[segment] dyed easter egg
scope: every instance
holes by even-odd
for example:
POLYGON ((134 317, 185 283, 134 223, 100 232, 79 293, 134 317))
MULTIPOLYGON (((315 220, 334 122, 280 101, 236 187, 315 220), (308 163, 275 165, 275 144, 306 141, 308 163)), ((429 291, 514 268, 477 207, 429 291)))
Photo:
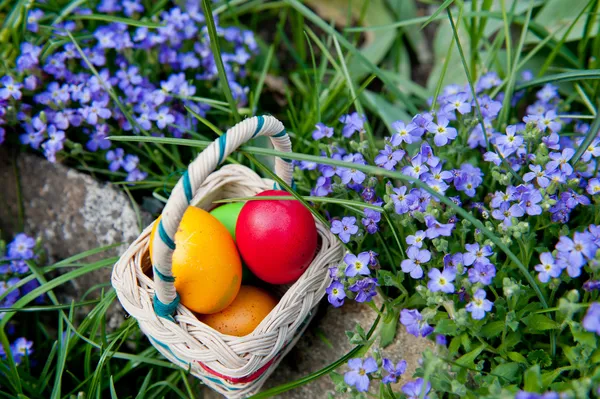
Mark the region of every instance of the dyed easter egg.
MULTIPOLYGON (((310 264, 316 252, 318 236, 314 218, 308 209, 300 202, 296 200, 251 200, 246 203, 240 213, 236 228, 236 234, 238 249, 245 263, 254 274, 263 281, 273 284, 287 284, 296 281, 303 273, 310 264)), ((290 196, 288 192, 277 190, 268 190, 256 196, 290 196)))
MULTIPOLYGON (((242 279, 242 271, 241 260, 232 237, 226 227, 213 216, 199 208, 189 206, 186 211, 174 237, 176 247, 172 259, 172 271, 175 278, 174 284, 183 305, 197 313, 211 314, 221 311, 232 303, 239 291, 242 279)), ((158 219, 154 225, 150 239, 150 252, 152 260, 152 245, 158 224, 158 219)))
POLYGON ((225 226, 235 241, 235 229, 239 214, 241 210, 245 203, 241 202, 235 202, 222 205, 212 210, 210 213, 225 226))
POLYGON ((234 301, 226 308, 220 312, 208 315, 198 315, 199 320, 225 335, 244 336, 250 334, 270 312, 277 305, 277 300, 263 289, 251 286, 243 285, 240 289, 238 294, 234 301))

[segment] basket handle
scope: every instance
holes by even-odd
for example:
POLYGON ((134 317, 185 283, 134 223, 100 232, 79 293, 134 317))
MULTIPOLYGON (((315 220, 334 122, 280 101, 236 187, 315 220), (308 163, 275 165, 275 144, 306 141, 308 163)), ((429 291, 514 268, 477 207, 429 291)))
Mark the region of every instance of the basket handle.
MULTIPOLYGON (((154 237, 152 254, 155 290, 154 307, 156 314, 161 317, 171 319, 179 303, 179 296, 174 286, 175 279, 172 273, 172 257, 175 247, 174 236, 186 210, 196 192, 207 177, 236 149, 251 139, 260 136, 269 136, 276 151, 291 152, 291 141, 282 123, 274 117, 268 115, 249 118, 235 125, 222 135, 199 154, 176 184, 163 210, 161 219, 158 226, 158 234, 154 237)), ((291 184, 293 170, 291 161, 277 157, 275 163, 275 172, 286 184, 291 184)))

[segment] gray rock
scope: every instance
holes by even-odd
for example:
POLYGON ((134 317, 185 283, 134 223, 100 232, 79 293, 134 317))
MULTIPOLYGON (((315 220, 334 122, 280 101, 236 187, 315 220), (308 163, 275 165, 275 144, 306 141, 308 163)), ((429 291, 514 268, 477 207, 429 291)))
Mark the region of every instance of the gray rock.
MULTIPOLYGON (((117 243, 124 244, 90 257, 85 261, 93 261, 119 255, 139 234, 140 228, 136 213, 128 196, 110 184, 99 182, 90 176, 58 164, 53 164, 40 157, 30 154, 12 154, 5 148, 0 148, 0 180, 4 188, 0 191, 0 228, 4 238, 8 238, 21 230, 19 223, 19 202, 22 203, 24 220, 23 230, 30 235, 41 238, 44 247, 51 261, 61 260, 88 250, 117 243)), ((64 300, 77 299, 94 286, 103 283, 110 284, 111 268, 107 267, 90 273, 71 282, 70 289, 62 292, 64 300)), ((146 216, 141 223, 150 223, 146 216)))
MULTIPOLYGON (((329 365, 350 351, 354 346, 349 341, 345 332, 354 330, 358 323, 367 331, 371 326, 376 317, 375 312, 367 306, 349 300, 345 305, 337 309, 323 303, 324 313, 317 316, 297 344, 283 360, 264 386, 263 390, 302 378, 329 365)), ((394 387, 394 392, 399 392, 400 386, 411 378, 417 367, 422 353, 425 349, 433 347, 432 342, 424 338, 417 338, 407 333, 405 327, 399 324, 394 342, 381 351, 384 356, 396 362, 402 359, 407 360, 407 370, 402 379, 394 387)), ((276 397, 287 399, 326 399, 329 393, 335 394, 336 399, 348 396, 341 393, 335 393, 334 388, 335 384, 329 376, 324 376, 308 384, 282 394, 276 397)), ((222 397, 209 389, 204 387, 202 398, 207 399, 216 399, 222 397)), ((343 365, 336 371, 343 374, 347 369, 347 365, 343 365)))

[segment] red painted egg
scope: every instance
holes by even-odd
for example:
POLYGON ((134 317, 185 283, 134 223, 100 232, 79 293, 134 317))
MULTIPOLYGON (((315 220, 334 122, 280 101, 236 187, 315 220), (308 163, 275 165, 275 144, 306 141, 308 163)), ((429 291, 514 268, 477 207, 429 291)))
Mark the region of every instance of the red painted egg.
MULTIPOLYGON (((245 263, 255 275, 264 281, 273 284, 286 284, 291 283, 298 279, 310 264, 316 252, 318 235, 312 214, 298 200, 250 200, 243 207, 240 213, 236 227, 236 236, 238 249, 245 263)), ((277 190, 267 190, 256 196, 290 196, 288 192, 277 190)))

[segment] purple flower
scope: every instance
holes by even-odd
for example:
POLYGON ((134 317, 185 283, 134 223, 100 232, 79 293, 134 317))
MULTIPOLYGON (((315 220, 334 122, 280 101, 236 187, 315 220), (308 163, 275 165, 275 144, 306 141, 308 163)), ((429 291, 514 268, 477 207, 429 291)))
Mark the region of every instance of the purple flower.
POLYGON ((476 84, 476 92, 480 92, 484 90, 490 89, 499 85, 503 82, 498 76, 496 72, 491 71, 486 73, 480 77, 476 84))
POLYGON ((388 170, 394 170, 397 163, 401 161, 405 154, 405 151, 400 149, 395 150, 387 144, 384 149, 380 151, 378 155, 375 158, 375 164, 378 166, 388 170))
POLYGON ((363 252, 356 256, 352 254, 348 254, 344 257, 344 261, 347 266, 345 270, 345 274, 349 277, 353 277, 358 274, 363 275, 369 275, 370 273, 368 266, 370 262, 370 256, 369 252, 363 252))
POLYGON ((464 265, 469 266, 476 262, 489 263, 488 257, 494 254, 489 245, 483 246, 481 249, 479 243, 474 244, 466 244, 465 247, 468 252, 463 254, 463 259, 464 265))
POLYGON ((386 370, 389 374, 382 378, 382 382, 385 384, 392 383, 396 383, 398 378, 405 373, 407 367, 407 363, 405 360, 401 360, 395 367, 391 360, 384 358, 382 366, 384 370, 386 370))
POLYGON ((439 334, 437 335, 436 336, 436 343, 437 345, 446 346, 447 344, 447 339, 445 335, 439 334))
POLYGON ((158 112, 153 112, 149 115, 150 119, 156 121, 157 127, 160 129, 164 129, 168 125, 174 123, 175 119, 173 115, 169 113, 169 108, 165 106, 160 108, 158 112))
POLYGON ((502 103, 499 101, 492 100, 489 96, 485 95, 482 98, 478 98, 481 111, 482 115, 485 119, 495 119, 499 112, 502 107, 502 103))
POLYGON ((542 188, 547 188, 550 183, 545 171, 541 167, 540 165, 529 165, 529 169, 532 171, 524 174, 523 179, 525 182, 529 182, 535 178, 538 185, 542 188))
POLYGON ((536 215, 540 215, 542 213, 542 209, 540 205, 537 205, 543 200, 541 193, 537 190, 533 189, 523 195, 521 203, 522 207, 524 207, 527 214, 532 216, 536 215))
POLYGON ((107 126, 105 125, 99 125, 95 132, 90 135, 90 140, 87 142, 86 147, 89 151, 95 152, 99 149, 106 150, 111 147, 111 142, 107 139, 107 135, 105 129, 101 129, 100 126, 107 126))
POLYGON ((556 245, 556 249, 566 257, 569 263, 577 267, 583 266, 586 262, 584 257, 590 259, 594 257, 597 247, 593 240, 593 238, 591 234, 587 232, 575 232, 573 239, 565 236, 561 236, 558 243, 556 245))
POLYGON ((116 148, 118 149, 108 151, 106 154, 106 160, 110 162, 109 165, 109 170, 114 172, 118 170, 123 164, 123 160, 125 155, 124 150, 121 148, 116 148))
POLYGON ((446 254, 443 259, 444 265, 447 268, 452 268, 456 270, 457 269, 459 265, 464 265, 463 254, 461 253, 457 253, 453 254, 446 254))
POLYGON ((33 353, 33 341, 28 341, 25 337, 20 337, 13 342, 11 346, 11 350, 14 360, 16 364, 20 364, 25 356, 26 358, 33 353))
POLYGON ((449 113, 456 110, 461 114, 465 114, 471 112, 472 106, 467 93, 462 92, 448 97, 447 99, 447 103, 442 110, 446 113, 449 113))
POLYGON ((358 226, 356 226, 356 217, 344 217, 341 221, 337 220, 333 220, 331 228, 331 232, 339 236, 340 240, 345 243, 349 243, 350 237, 358 232, 358 226))
POLYGON ((82 113, 84 118, 86 119, 89 124, 94 125, 97 123, 99 118, 106 119, 110 118, 112 114, 110 110, 107 107, 106 109, 107 103, 106 101, 93 101, 91 106, 88 106, 82 109, 82 113))
POLYGON ((450 236, 454 227, 454 223, 443 224, 437 221, 434 217, 430 215, 425 215, 425 222, 427 226, 426 234, 428 238, 432 239, 441 236, 450 236))
POLYGON ((486 313, 492 310, 493 304, 492 302, 486 299, 486 291, 482 289, 478 289, 473 296, 471 302, 468 303, 465 308, 467 311, 471 313, 472 318, 476 320, 480 320, 484 318, 486 313))
POLYGON ((411 246, 414 246, 418 248, 421 248, 425 239, 426 239, 426 235, 424 231, 420 230, 418 230, 414 235, 410 235, 406 237, 406 243, 411 246))
POLYGON ((392 123, 391 127, 396 133, 392 136, 390 140, 390 144, 395 147, 401 145, 402 142, 406 142, 408 144, 412 143, 415 138, 412 134, 416 127, 415 125, 411 123, 407 127, 403 121, 397 121, 392 123))
POLYGON ((402 169, 402 173, 404 174, 418 179, 423 174, 429 170, 425 163, 426 163, 426 159, 419 154, 411 159, 411 165, 406 166, 402 169))
POLYGON ((425 394, 422 399, 429 399, 428 393, 429 393, 431 389, 431 385, 428 381, 425 386, 423 378, 418 378, 414 381, 408 382, 402 386, 402 392, 406 395, 406 399, 420 399, 423 390, 425 394))
POLYGON ((537 127, 544 133, 548 128, 552 132, 559 132, 561 128, 561 123, 557 119, 557 115, 555 111, 551 110, 538 118, 537 123, 537 127))
POLYGON ((411 194, 407 194, 407 186, 403 186, 399 188, 393 188, 394 194, 390 195, 395 207, 395 212, 398 214, 402 214, 407 213, 410 209, 411 204, 415 201, 415 197, 411 194))
POLYGON ((442 272, 438 269, 431 269, 428 274, 430 280, 427 285, 430 291, 435 292, 441 291, 445 293, 452 293, 456 290, 452 283, 456 277, 456 270, 452 268, 444 268, 442 272))
POLYGON ((15 82, 11 76, 7 75, 0 79, 0 83, 5 87, 0 90, 0 99, 8 100, 11 97, 16 100, 20 100, 22 95, 20 89, 22 88, 22 84, 15 82))
POLYGON ((430 326, 427 322, 423 321, 422 316, 418 310, 414 309, 402 309, 400 316, 400 320, 401 324, 407 328, 407 332, 417 337, 425 337, 433 332, 434 328, 430 326))
POLYGON ((568 163, 575 153, 575 150, 572 148, 566 148, 560 153, 550 153, 549 156, 552 160, 546 166, 546 168, 549 172, 558 168, 568 176, 573 173, 573 167, 568 163))
POLYGON ((600 280, 587 280, 583 285, 583 289, 588 292, 595 291, 600 289, 600 280))
POLYGON ((434 133, 434 141, 435 145, 439 147, 446 145, 449 141, 453 140, 457 137, 457 133, 456 129, 448 126, 449 122, 447 118, 443 117, 438 117, 438 123, 430 122, 427 124, 426 128, 430 133, 434 133))
POLYGON ((7 246, 8 258, 15 259, 28 260, 33 258, 34 254, 33 249, 35 245, 35 239, 30 237, 23 233, 21 233, 16 235, 13 241, 7 246))
POLYGON ((375 210, 368 208, 364 209, 365 216, 362 220, 362 224, 364 225, 366 229, 369 234, 375 234, 378 230, 378 224, 381 219, 381 213, 375 210))
POLYGON ((368 374, 376 372, 378 368, 376 361, 371 357, 369 357, 363 361, 359 358, 349 359, 348 364, 350 371, 346 372, 344 376, 344 380, 347 385, 355 387, 360 392, 364 392, 368 391, 370 382, 368 374))
POLYGON ((558 393, 550 391, 543 394, 528 392, 524 391, 520 391, 515 395, 514 399, 560 399, 561 396, 558 393))
POLYGON ((421 250, 416 247, 409 247, 407 251, 408 259, 403 260, 401 263, 401 268, 404 273, 410 273, 410 276, 415 279, 420 279, 423 275, 423 270, 421 265, 428 262, 431 258, 431 253, 427 250, 421 250))
POLYGON ((44 13, 42 10, 38 9, 33 9, 28 12, 27 17, 27 22, 26 26, 27 30, 28 30, 35 33, 38 32, 38 20, 39 20, 44 17, 44 13))
POLYGON ((324 197, 325 196, 332 192, 331 183, 331 179, 323 176, 320 176, 317 180, 315 186, 315 188, 311 191, 311 195, 324 197))
POLYGON ((558 278, 563 270, 556 263, 550 252, 545 252, 540 255, 540 261, 541 263, 535 266, 535 270, 539 272, 538 278, 541 282, 546 283, 552 278, 558 278))
POLYGON ((326 292, 328 295, 328 301, 335 307, 341 307, 344 303, 344 299, 346 298, 346 294, 344 288, 344 284, 343 284, 337 280, 335 280, 327 287, 326 292))
POLYGON ((341 122, 345 125, 342 130, 342 135, 347 138, 349 138, 356 132, 363 132, 364 128, 365 116, 360 116, 357 112, 353 112, 355 113, 341 116, 339 120, 341 122))
POLYGON ((314 140, 319 140, 325 137, 330 138, 332 137, 334 132, 333 128, 327 126, 320 122, 315 125, 315 129, 312 133, 312 136, 314 140))
POLYGON ((147 173, 143 172, 136 168, 130 171, 129 171, 127 176, 125 181, 132 182, 143 180, 147 177, 147 173))
POLYGON ((600 179, 596 178, 594 178, 589 180, 587 185, 586 190, 590 195, 595 195, 599 193, 600 191, 600 179))
POLYGON ((494 265, 490 263, 486 263, 476 262, 472 268, 468 270, 468 277, 470 282, 474 284, 479 283, 486 285, 491 284, 493 278, 496 274, 496 269, 494 265))
POLYGON ((349 287, 349 290, 356 293, 355 301, 360 303, 365 302, 369 302, 377 293, 375 289, 378 285, 377 279, 368 277, 360 280, 355 283, 349 287))
POLYGON ((590 305, 582 321, 583 328, 587 331, 597 333, 595 334, 600 335, 600 303, 595 302, 590 305))
POLYGON ((507 227, 512 226, 512 217, 519 217, 523 216, 525 212, 521 206, 517 204, 514 204, 511 206, 505 202, 500 205, 500 208, 492 211, 492 217, 497 220, 502 220, 504 225, 507 227))

